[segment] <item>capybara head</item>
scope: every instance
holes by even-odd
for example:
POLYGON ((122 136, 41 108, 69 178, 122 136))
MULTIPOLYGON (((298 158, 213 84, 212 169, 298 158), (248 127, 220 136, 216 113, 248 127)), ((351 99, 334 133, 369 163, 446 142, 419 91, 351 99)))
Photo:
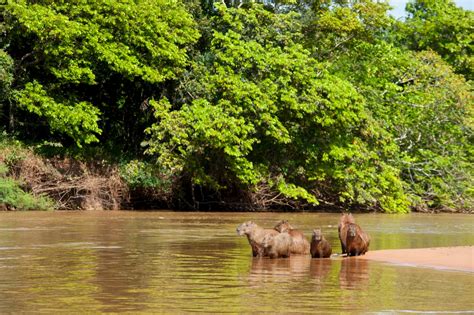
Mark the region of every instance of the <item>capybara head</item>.
POLYGON ((357 230, 356 225, 352 224, 351 224, 350 223, 348 231, 348 235, 351 237, 355 237, 357 233, 357 230))
POLYGON ((274 229, 281 233, 286 232, 294 228, 289 224, 287 220, 281 220, 281 221, 276 224, 278 225, 275 225, 274 229))
POLYGON ((319 241, 323 238, 322 237, 321 229, 314 229, 313 232, 312 236, 313 240, 319 241))
POLYGON ((245 235, 251 232, 254 227, 255 229, 256 225, 253 221, 247 221, 238 226, 236 230, 238 235, 241 235, 239 236, 245 235))

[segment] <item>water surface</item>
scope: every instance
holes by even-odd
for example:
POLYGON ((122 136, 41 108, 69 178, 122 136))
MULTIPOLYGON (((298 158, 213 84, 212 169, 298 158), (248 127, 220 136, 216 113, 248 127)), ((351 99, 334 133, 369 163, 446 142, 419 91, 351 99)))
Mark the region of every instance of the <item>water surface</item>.
MULTIPOLYGON (((292 257, 288 259, 253 259, 246 238, 237 236, 235 230, 238 224, 251 219, 263 226, 272 227, 279 219, 287 219, 309 236, 313 228, 321 227, 336 253, 341 251, 337 235, 338 214, 290 213, 192 213, 168 212, 114 212, 0 212, 0 313, 33 312, 53 313, 88 312, 233 312, 350 313, 354 312, 389 313, 407 311, 424 312, 463 312, 474 311, 474 273, 401 266, 364 260, 336 258, 328 260, 315 260, 308 257, 292 257)), ((365 214, 356 216, 356 220, 372 236, 371 249, 414 248, 465 245, 474 245, 474 217, 469 215, 395 215, 365 214)))

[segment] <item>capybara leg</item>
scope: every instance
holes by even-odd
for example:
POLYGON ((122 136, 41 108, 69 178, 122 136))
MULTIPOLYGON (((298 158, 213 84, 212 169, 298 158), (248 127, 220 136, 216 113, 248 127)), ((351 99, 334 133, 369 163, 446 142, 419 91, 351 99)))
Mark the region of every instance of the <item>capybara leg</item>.
POLYGON ((342 254, 346 253, 346 249, 341 240, 341 244, 342 254))

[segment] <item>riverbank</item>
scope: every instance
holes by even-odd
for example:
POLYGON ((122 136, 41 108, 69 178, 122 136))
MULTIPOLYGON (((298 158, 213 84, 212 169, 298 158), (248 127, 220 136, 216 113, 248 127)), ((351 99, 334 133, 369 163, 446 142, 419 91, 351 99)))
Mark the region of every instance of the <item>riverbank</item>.
POLYGON ((414 249, 385 250, 369 251, 366 255, 357 257, 361 259, 381 261, 400 265, 404 265, 442 269, 474 272, 474 246, 459 246, 455 247, 424 248, 414 249))
POLYGON ((88 152, 70 151, 63 152, 39 144, 35 146, 21 142, 4 134, 0 134, 0 210, 116 210, 120 209, 135 210, 167 209, 180 210, 214 211, 289 212, 307 211, 322 212, 386 212, 409 211, 431 213, 443 212, 454 213, 472 213, 474 208, 468 206, 470 202, 463 202, 459 207, 442 205, 420 203, 404 209, 384 209, 377 203, 358 203, 353 200, 343 200, 332 190, 318 192, 319 203, 309 203, 304 199, 292 194, 284 195, 275 185, 265 181, 258 184, 252 188, 233 185, 217 190, 195 184, 189 176, 165 170, 154 162, 143 159, 125 159, 97 149, 92 149, 88 152))

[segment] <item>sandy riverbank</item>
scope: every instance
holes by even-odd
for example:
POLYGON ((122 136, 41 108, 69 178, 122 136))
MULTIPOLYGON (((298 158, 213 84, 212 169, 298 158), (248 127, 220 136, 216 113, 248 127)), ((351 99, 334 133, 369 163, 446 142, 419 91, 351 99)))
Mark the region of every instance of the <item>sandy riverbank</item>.
POLYGON ((474 246, 460 246, 458 247, 424 248, 416 249, 384 250, 370 251, 363 256, 359 256, 360 259, 364 259, 382 261, 397 264, 444 269, 456 270, 474 272, 474 246))

